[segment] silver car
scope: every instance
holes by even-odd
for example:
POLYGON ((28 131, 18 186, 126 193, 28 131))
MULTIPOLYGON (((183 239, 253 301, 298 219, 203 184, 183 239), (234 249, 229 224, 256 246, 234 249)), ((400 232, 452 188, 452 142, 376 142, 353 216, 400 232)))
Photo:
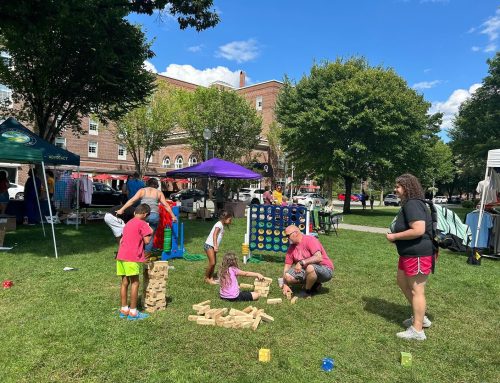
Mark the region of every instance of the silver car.
POLYGON ((401 205, 401 201, 399 197, 397 195, 393 194, 387 194, 385 198, 384 199, 384 205, 387 206, 397 206, 401 205))

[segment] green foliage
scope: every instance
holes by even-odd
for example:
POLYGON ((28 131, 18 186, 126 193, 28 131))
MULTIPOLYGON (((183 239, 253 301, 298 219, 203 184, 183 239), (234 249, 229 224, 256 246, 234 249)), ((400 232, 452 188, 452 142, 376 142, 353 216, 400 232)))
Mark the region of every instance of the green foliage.
POLYGON ((160 81, 154 94, 149 97, 146 104, 129 112, 116 122, 116 127, 113 131, 116 141, 124 145, 134 161, 138 173, 142 175, 147 168, 152 155, 161 148, 165 146, 168 139, 172 131, 180 121, 183 107, 183 101, 186 96, 186 91, 174 87, 160 81))
POLYGON ((500 148, 500 53, 497 52, 494 58, 487 60, 489 67, 489 75, 483 79, 481 87, 466 101, 460 107, 459 112, 454 122, 454 126, 449 133, 452 140, 452 147, 455 155, 460 154, 465 162, 472 167, 477 167, 483 170, 486 163, 488 150, 496 149, 500 148))
POLYGON ((450 146, 440 140, 435 142, 432 146, 428 146, 426 149, 427 152, 425 158, 427 159, 425 168, 421 174, 420 181, 423 186, 430 186, 434 183, 444 183, 449 182, 452 180, 457 169, 454 164, 453 154, 450 146))
POLYGON ((205 140, 203 136, 203 130, 207 128, 211 130, 212 136, 208 143, 209 149, 213 151, 215 157, 239 163, 250 162, 251 152, 258 143, 262 122, 256 111, 249 105, 245 99, 234 92, 222 89, 212 88, 199 88, 187 97, 186 106, 181 125, 189 133, 189 142, 194 151, 199 154, 200 158, 204 158, 205 148, 205 140))
POLYGON ((0 82, 13 90, 13 99, 22 109, 3 109, 3 113, 14 114, 20 120, 33 123, 36 133, 51 142, 64 129, 70 129, 76 134, 82 134, 81 117, 94 113, 104 122, 117 119, 130 110, 140 105, 154 89, 154 76, 143 67, 143 63, 154 55, 140 28, 130 24, 126 17, 132 11, 150 13, 155 9, 170 5, 169 12, 173 14, 188 13, 178 18, 181 28, 193 26, 201 30, 218 22, 218 16, 207 10, 213 2, 206 0, 187 1, 183 0, 131 1, 107 0, 69 0, 61 2, 48 0, 33 1, 29 0, 5 0, 0 2, 0 48, 11 56, 9 62, 0 62, 0 82))
MULTIPOLYGON (((334 62, 313 65, 310 74, 294 84, 287 78, 278 99, 276 112, 278 121, 283 125, 282 144, 293 163, 310 174, 345 178, 346 192, 350 196, 352 180, 370 177, 379 180, 393 180, 398 173, 411 171, 419 175, 424 165, 428 146, 435 142, 439 115, 427 116, 429 104, 392 70, 379 67, 370 67, 364 58, 352 58, 348 60, 338 59, 334 62)), ((345 211, 349 210, 350 200, 346 198, 345 211)))

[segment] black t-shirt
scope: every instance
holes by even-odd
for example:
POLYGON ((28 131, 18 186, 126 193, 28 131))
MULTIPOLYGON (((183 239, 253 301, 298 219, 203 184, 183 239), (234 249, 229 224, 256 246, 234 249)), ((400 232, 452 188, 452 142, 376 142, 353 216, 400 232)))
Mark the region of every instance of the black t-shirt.
POLYGON ((396 240, 395 242, 399 255, 405 257, 416 257, 433 255, 434 251, 434 248, 430 233, 432 233, 432 220, 429 208, 427 206, 423 201, 416 199, 409 199, 402 207, 397 215, 394 227, 394 232, 397 233, 410 229, 409 223, 415 221, 425 221, 426 225, 426 231, 423 236, 415 239, 407 240, 396 240))
MULTIPOLYGON (((135 207, 131 206, 126 209, 125 210, 123 214, 118 216, 120 218, 126 223, 134 217, 134 213, 135 207)), ((117 216, 116 211, 122 208, 124 206, 122 205, 118 205, 111 208, 108 213, 109 213, 116 217, 117 216)))

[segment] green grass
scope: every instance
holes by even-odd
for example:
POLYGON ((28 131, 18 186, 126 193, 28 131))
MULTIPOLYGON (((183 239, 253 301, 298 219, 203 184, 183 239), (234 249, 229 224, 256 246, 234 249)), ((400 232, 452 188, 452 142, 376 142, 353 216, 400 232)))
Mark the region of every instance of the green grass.
MULTIPOLYGON (((399 210, 399 207, 375 207, 374 210, 366 209, 367 210, 357 209, 352 209, 350 214, 343 214, 343 223, 375 227, 381 227, 388 228, 399 210)), ((457 206, 450 207, 464 222, 465 220, 465 216, 473 209, 469 209, 457 206)))
MULTIPOLYGON (((42 239, 39 227, 19 228, 17 232, 7 234, 7 244, 18 243, 13 251, 0 253, 0 280, 11 279, 15 283, 11 289, 0 291, 0 316, 2 320, 0 335, 0 382, 286 382, 499 382, 498 313, 500 288, 498 282, 500 263, 487 260, 479 267, 468 266, 464 256, 445 252, 439 258, 436 275, 431 276, 427 291, 429 314, 434 323, 425 342, 414 343, 397 339, 395 333, 402 330, 400 322, 411 313, 395 283, 397 257, 393 246, 381 235, 342 230, 339 235, 322 236, 321 240, 337 266, 333 281, 325 285, 326 292, 309 300, 300 300, 294 307, 287 303, 269 306, 262 302, 255 303, 275 318, 275 322, 261 325, 256 331, 203 327, 187 321, 193 303, 211 298, 213 307, 246 307, 243 303, 229 303, 218 300, 217 288, 201 283, 205 263, 174 260, 168 281, 168 295, 171 300, 167 309, 142 322, 130 322, 116 318, 119 301, 119 281, 115 274, 114 252, 116 245, 109 229, 103 224, 88 224, 79 230, 61 225, 57 226, 60 260, 53 259, 50 239, 42 239), (398 364, 400 351, 412 352, 414 366, 405 369, 398 364), (322 357, 334 357, 336 365, 332 373, 324 373, 320 368, 322 357), (259 348, 271 348, 272 360, 267 364, 257 362, 259 348), (62 272, 64 266, 77 267, 78 271, 62 272)), ((186 247, 190 253, 201 253, 203 242, 213 222, 185 221, 186 247)), ((239 219, 225 234, 221 251, 240 251, 244 230, 244 220, 239 219)), ((246 269, 260 272, 275 279, 281 274, 282 264, 277 261, 241 266, 246 269)), ((269 297, 280 296, 274 283, 269 297)))

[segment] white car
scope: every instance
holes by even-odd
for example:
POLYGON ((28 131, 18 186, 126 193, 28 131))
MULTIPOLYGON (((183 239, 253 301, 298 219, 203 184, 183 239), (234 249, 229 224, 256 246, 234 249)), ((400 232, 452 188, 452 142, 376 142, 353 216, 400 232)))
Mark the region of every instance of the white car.
POLYGON ((9 198, 11 199, 20 200, 24 200, 24 186, 18 185, 19 184, 10 183, 9 190, 8 188, 9 198))
POLYGON ((316 207, 323 207, 327 205, 328 201, 328 200, 319 194, 315 193, 300 193, 292 198, 293 200, 297 200, 297 203, 301 205, 305 206, 309 208, 316 207))
MULTIPOLYGON (((262 204, 263 202, 263 195, 265 191, 265 189, 250 188, 241 188, 239 191, 239 200, 247 202, 249 204, 262 204)), ((236 199, 236 194, 234 194, 234 198, 232 199, 236 199)))
POLYGON ((384 199, 384 205, 387 206, 397 206, 401 205, 401 201, 399 197, 396 196, 398 195, 392 194, 387 194, 384 199))
POLYGON ((448 198, 444 196, 435 196, 432 201, 433 203, 440 204, 447 204, 448 200, 448 198))

